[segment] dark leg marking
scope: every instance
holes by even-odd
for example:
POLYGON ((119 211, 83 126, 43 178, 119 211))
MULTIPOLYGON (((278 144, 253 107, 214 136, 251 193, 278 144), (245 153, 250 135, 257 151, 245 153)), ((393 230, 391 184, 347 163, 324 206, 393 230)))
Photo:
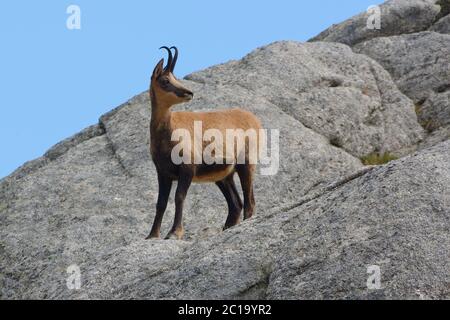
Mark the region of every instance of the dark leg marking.
POLYGON ((172 185, 172 181, 158 174, 159 193, 156 208, 156 214, 151 231, 149 235, 146 239, 155 238, 160 238, 160 230, 163 217, 166 210, 171 189, 172 185))
POLYGON ((175 197, 175 217, 173 227, 169 233, 166 237, 166 239, 174 239, 181 240, 184 234, 184 229, 182 223, 183 205, 189 188, 192 182, 193 174, 192 170, 181 168, 179 174, 179 178, 176 192, 175 197))
POLYGON ((253 184, 254 174, 256 167, 255 165, 246 164, 244 165, 237 165, 236 170, 238 174, 240 179, 244 197, 244 220, 251 218, 253 216, 255 209, 255 202, 253 188, 253 184))
POLYGON ((236 225, 240 222, 240 214, 242 210, 242 202, 236 189, 233 178, 234 174, 221 181, 215 183, 219 188, 223 194, 227 202, 228 206, 228 216, 225 224, 224 229, 225 230, 232 227, 236 225))

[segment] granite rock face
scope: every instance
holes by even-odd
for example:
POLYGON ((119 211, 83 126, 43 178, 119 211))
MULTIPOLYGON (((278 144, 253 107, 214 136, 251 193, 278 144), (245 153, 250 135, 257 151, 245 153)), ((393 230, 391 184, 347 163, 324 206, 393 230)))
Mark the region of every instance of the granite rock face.
POLYGON ((401 153, 402 149, 410 147, 422 138, 422 129, 417 126, 417 118, 410 100, 399 92, 388 73, 375 62, 363 55, 354 54, 348 46, 332 43, 310 43, 280 42, 257 50, 240 61, 214 67, 187 77, 187 79, 206 84, 225 85, 237 85, 270 102, 305 126, 327 138, 330 142, 358 158, 375 151, 401 153))
POLYGON ((416 104, 419 121, 427 130, 432 131, 446 125, 450 124, 450 101, 449 97, 450 91, 450 36, 433 32, 423 32, 412 34, 374 39, 355 46, 354 50, 367 55, 378 61, 392 76, 401 91, 413 100, 416 104))
POLYGON ((317 190, 287 207, 278 208, 265 216, 260 216, 216 237, 196 241, 192 244, 156 242, 149 244, 142 241, 101 257, 95 263, 83 265, 82 269, 88 269, 86 295, 97 298, 109 297, 111 291, 119 298, 223 299, 444 299, 450 296, 450 253, 449 249, 450 183, 450 141, 384 166, 365 170, 345 180, 317 190), (375 267, 380 269, 381 287, 378 291, 367 288, 368 270, 375 267), (124 274, 114 266, 130 264, 129 273, 124 274), (154 259, 157 254, 163 262, 154 259), (133 258, 129 261, 130 251, 133 258))
MULTIPOLYGON (((449 93, 450 87, 450 19, 450 0, 393 0, 380 5, 380 29, 374 30, 367 27, 367 21, 372 13, 363 13, 344 22, 330 28, 310 41, 334 41, 351 45, 354 51, 371 57, 383 66, 390 74, 401 91, 415 102, 419 122, 427 132, 432 132, 438 129, 442 132, 449 125, 450 113, 449 93)), ((425 137, 425 140, 435 141, 436 135, 425 137)))
POLYGON ((439 20, 450 13, 450 7, 449 0, 390 0, 378 6, 379 12, 372 10, 367 11, 338 24, 334 25, 310 40, 311 41, 322 41, 343 43, 352 46, 376 38, 407 34, 423 31, 430 29, 437 30, 445 30, 448 26, 448 17, 442 20, 439 20), (380 28, 373 23, 375 16, 379 13, 380 28))
POLYGON ((429 30, 432 31, 444 34, 450 34, 450 15, 447 15, 441 19, 432 26, 431 26, 429 30))
MULTIPOLYGON (((424 139, 425 133, 416 116, 417 98, 400 85, 402 78, 372 51, 367 53, 362 42, 353 49, 344 44, 325 42, 309 43, 277 42, 254 51, 239 61, 232 61, 187 76, 182 82, 195 93, 194 101, 176 108, 201 111, 237 107, 252 111, 260 117, 265 128, 279 130, 279 170, 275 176, 258 175, 255 184, 257 211, 256 217, 222 233, 227 210, 225 200, 217 187, 209 184, 193 185, 189 191, 184 211, 185 241, 144 241, 153 220, 157 195, 156 173, 149 154, 150 102, 146 91, 101 117, 98 123, 56 145, 41 157, 26 164, 0 182, 0 298, 5 299, 32 298, 60 299, 113 298, 166 299, 170 298, 297 299, 450 298, 449 229, 450 141, 446 118, 445 89, 438 93, 431 79, 421 91, 429 93, 421 108, 434 119, 439 118, 439 128, 424 139), (405 157, 383 166, 365 168, 359 158, 374 152, 385 152, 405 157), (381 273, 381 288, 373 291, 367 288, 369 266, 378 266, 381 273), (69 266, 78 266, 81 273, 81 290, 68 290, 69 266), (420 150, 406 157, 408 151, 420 150)), ((432 41, 441 47, 424 49, 424 57, 441 57, 438 52, 446 49, 435 31, 405 36, 408 41, 432 41)), ((430 12, 423 17, 420 28, 429 28, 428 20, 445 18, 435 1, 413 1, 430 12)), ((174 203, 172 193, 162 231, 167 232, 173 219, 174 203)), ((431 75, 444 76, 431 61, 429 67, 424 63, 422 76, 431 75)), ((405 69, 417 74, 416 56, 403 60, 405 69)), ((386 45, 379 36, 374 47, 382 53, 386 45)))

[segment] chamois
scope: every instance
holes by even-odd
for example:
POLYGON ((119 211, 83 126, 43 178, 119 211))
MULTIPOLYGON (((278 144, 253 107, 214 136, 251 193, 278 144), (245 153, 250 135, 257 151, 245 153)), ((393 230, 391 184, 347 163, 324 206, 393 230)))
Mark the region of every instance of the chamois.
MULTIPOLYGON (((254 213, 255 205, 253 186, 256 163, 228 162, 207 164, 203 161, 199 164, 174 164, 171 155, 176 142, 172 141, 172 133, 177 129, 187 129, 194 138, 194 122, 201 121, 204 130, 214 129, 223 133, 228 129, 238 129, 246 131, 252 129, 259 133, 262 128, 260 120, 253 114, 240 109, 236 109, 208 112, 172 112, 171 108, 175 105, 193 100, 194 93, 183 86, 176 78, 173 73, 178 57, 178 49, 174 47, 169 48, 164 46, 160 48, 168 51, 168 62, 164 69, 164 59, 161 59, 154 69, 151 79, 149 92, 151 100, 151 120, 150 124, 151 144, 150 148, 152 159, 156 167, 159 191, 154 222, 150 233, 147 239, 160 237, 160 228, 164 213, 167 207, 168 200, 173 181, 178 181, 175 197, 175 217, 173 226, 165 239, 181 239, 184 234, 182 219, 183 204, 188 190, 192 183, 212 182, 216 184, 225 197, 228 205, 228 216, 223 230, 233 227, 239 223, 242 209, 244 209, 244 219, 250 219, 254 213), (239 175, 244 197, 244 204, 239 195, 234 180, 235 173, 239 175)), ((235 150, 235 153, 244 152, 246 160, 248 160, 248 144, 246 140, 244 150, 235 150)), ((201 147, 205 148, 204 142, 201 147)))

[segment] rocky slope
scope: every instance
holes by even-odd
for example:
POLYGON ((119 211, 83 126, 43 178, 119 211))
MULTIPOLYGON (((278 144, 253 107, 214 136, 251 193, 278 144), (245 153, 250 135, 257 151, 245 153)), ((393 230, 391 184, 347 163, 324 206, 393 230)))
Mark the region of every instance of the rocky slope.
MULTIPOLYGON (((450 157, 448 87, 448 35, 436 33, 448 31, 448 7, 435 1, 391 1, 382 6, 385 14, 401 15, 401 29, 387 24, 378 35, 365 33, 364 14, 333 27, 317 38, 326 42, 278 42, 256 50, 242 59, 213 67, 186 77, 184 84, 195 92, 195 100, 181 108, 199 110, 239 106, 257 113, 266 128, 280 129, 280 169, 276 176, 258 176, 255 187, 258 211, 255 218, 225 232, 220 231, 226 217, 226 201, 214 185, 194 185, 189 192, 185 212, 186 241, 144 241, 153 219, 157 190, 155 171, 148 152, 150 106, 147 92, 141 94, 100 118, 99 123, 56 145, 42 157, 28 163, 0 182, 0 298, 233 298, 313 299, 330 298, 450 298, 449 218, 450 214, 450 157), (359 159, 374 152, 394 154, 403 158, 383 166, 366 168, 359 159), (72 265, 81 267, 81 290, 68 290, 66 268, 72 265), (381 268, 381 290, 367 289, 367 267, 376 264, 381 268), (434 126, 426 125, 429 118, 434 126)), ((172 195, 163 225, 164 232, 170 227, 174 209, 172 195)))
POLYGON ((421 147, 425 147, 438 141, 445 141, 450 135, 450 5, 450 0, 396 0, 387 2, 380 6, 380 15, 381 30, 366 28, 368 19, 374 12, 363 13, 340 24, 331 27, 309 41, 326 41, 343 43, 352 46, 355 52, 365 54, 380 63, 391 75, 401 91, 414 101, 420 124, 432 135, 426 139, 421 147))

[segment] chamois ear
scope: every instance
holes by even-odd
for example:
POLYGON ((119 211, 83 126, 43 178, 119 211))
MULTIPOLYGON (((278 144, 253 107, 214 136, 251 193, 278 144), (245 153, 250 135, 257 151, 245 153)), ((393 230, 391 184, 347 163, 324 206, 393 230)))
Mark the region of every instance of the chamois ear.
POLYGON ((156 78, 160 76, 163 73, 164 59, 161 59, 156 66, 153 72, 152 77, 152 78, 156 78))

